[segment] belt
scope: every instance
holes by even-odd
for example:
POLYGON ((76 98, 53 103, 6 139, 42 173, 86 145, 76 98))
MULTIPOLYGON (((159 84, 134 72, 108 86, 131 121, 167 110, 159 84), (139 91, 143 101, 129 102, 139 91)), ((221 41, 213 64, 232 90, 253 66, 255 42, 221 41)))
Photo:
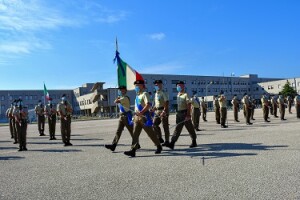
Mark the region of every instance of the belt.
POLYGON ((163 107, 158 107, 157 110, 163 110, 165 108, 163 107))
POLYGON ((193 109, 201 109, 199 108, 193 107, 195 108, 193 109))

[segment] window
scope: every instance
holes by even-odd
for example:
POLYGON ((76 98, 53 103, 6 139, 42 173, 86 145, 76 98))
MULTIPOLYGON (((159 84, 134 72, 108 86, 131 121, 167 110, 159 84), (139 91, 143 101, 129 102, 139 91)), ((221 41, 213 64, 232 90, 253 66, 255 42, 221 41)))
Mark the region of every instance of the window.
POLYGON ((178 84, 176 83, 180 80, 172 80, 172 84, 178 84))
POLYGON ((1 99, 3 102, 5 99, 5 98, 2 94, 1 99))

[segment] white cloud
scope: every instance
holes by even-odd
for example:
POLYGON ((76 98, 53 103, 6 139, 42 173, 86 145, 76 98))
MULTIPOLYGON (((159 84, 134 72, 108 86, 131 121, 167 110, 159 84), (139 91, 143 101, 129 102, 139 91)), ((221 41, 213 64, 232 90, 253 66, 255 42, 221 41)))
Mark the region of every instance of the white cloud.
POLYGON ((30 31, 38 31, 44 29, 53 29, 58 28, 64 26, 74 26, 77 22, 64 16, 60 11, 53 8, 52 9, 41 3, 42 1, 31 0, 26 2, 22 0, 3 0, 0 4, 1 15, 0 18, 0 29, 10 31, 19 31, 23 32, 30 31))
MULTIPOLYGON (((12 55, 20 56, 23 54, 29 54, 35 51, 49 49, 51 49, 51 45, 48 40, 53 32, 62 28, 75 27, 79 28, 91 23, 116 23, 126 18, 127 14, 125 11, 117 11, 111 10, 93 1, 79 0, 63 0, 59 1, 37 0, 0 0, 0 52, 6 55, 7 59, 12 55)), ((4 59, 2 59, 1 63, 6 63, 4 59)))
POLYGON ((156 33, 148 35, 149 38, 153 40, 162 40, 167 36, 163 33, 156 33))

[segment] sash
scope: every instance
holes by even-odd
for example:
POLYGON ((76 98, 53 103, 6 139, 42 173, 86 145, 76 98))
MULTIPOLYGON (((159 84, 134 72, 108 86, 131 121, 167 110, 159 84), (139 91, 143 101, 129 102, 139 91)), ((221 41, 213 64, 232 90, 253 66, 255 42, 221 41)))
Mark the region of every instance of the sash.
POLYGON ((126 114, 128 123, 131 127, 133 125, 132 114, 130 110, 127 112, 126 112, 124 107, 119 103, 118 105, 121 112, 126 114))
MULTIPOLYGON (((145 124, 143 125, 148 126, 152 126, 153 124, 152 118, 149 111, 147 111, 143 114, 145 114, 146 120, 145 124)), ((140 104, 138 102, 139 98, 138 100, 138 95, 135 100, 135 104, 138 110, 141 111, 143 110, 143 106, 140 104)))

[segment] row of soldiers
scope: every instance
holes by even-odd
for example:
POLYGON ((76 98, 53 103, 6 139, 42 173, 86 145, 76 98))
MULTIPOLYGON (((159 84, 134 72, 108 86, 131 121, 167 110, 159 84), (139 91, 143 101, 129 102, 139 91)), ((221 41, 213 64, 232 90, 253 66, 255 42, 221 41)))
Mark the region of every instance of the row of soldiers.
MULTIPOLYGON (((130 109, 130 100, 127 94, 127 90, 125 86, 119 86, 118 96, 114 102, 120 107, 120 116, 117 130, 114 138, 111 144, 106 144, 105 147, 113 152, 116 148, 125 126, 127 128, 132 138, 131 149, 123 154, 133 157, 136 155, 136 150, 141 148, 139 141, 139 137, 143 129, 157 147, 156 154, 161 153, 163 145, 173 150, 181 133, 184 125, 188 131, 192 141, 190 148, 197 147, 196 137, 197 138, 195 131, 199 131, 199 122, 201 110, 203 114, 203 121, 206 121, 207 104, 203 97, 201 103, 195 94, 191 99, 186 92, 184 81, 179 81, 176 85, 177 93, 177 102, 176 123, 174 131, 170 142, 170 129, 168 119, 169 115, 169 98, 167 93, 163 91, 163 85, 161 80, 156 80, 153 82, 155 90, 156 90, 154 99, 152 103, 149 93, 145 89, 145 85, 143 80, 138 80, 134 82, 136 94, 134 111, 130 109), (161 122, 165 133, 165 141, 162 137, 162 132, 160 126, 161 122)), ((216 115, 216 120, 217 124, 221 124, 221 128, 227 128, 226 122, 227 120, 227 101, 224 94, 215 97, 213 102, 216 115)), ((256 106, 256 101, 246 94, 245 94, 242 100, 244 115, 247 125, 252 125, 250 119, 254 120, 254 110, 256 106)), ((239 123, 238 114, 240 102, 235 95, 231 102, 233 106, 235 121, 239 123)), ((300 96, 295 97, 296 102, 297 116, 299 116, 300 102, 300 96)), ((281 97, 277 101, 280 105, 282 102, 281 97)), ((264 95, 261 100, 263 101, 265 97, 264 95)))
MULTIPOLYGON (((282 120, 286 120, 285 117, 285 109, 288 108, 289 113, 292 114, 291 109, 293 103, 293 99, 289 96, 285 98, 283 95, 279 95, 278 98, 274 95, 268 96, 267 94, 263 94, 261 98, 261 102, 263 113, 263 117, 265 122, 270 122, 269 118, 269 114, 274 115, 275 118, 278 118, 277 112, 279 108, 280 118, 282 120)), ((254 116, 254 111, 256 107, 256 100, 252 98, 245 93, 243 98, 242 99, 241 103, 243 104, 243 111, 247 126, 248 125, 252 125, 252 124, 249 119, 256 120, 252 117, 254 116)), ((234 118, 236 122, 240 122, 238 120, 238 115, 240 104, 239 100, 238 100, 236 95, 235 95, 232 100, 231 102, 233 106, 234 118)), ((300 118, 300 95, 297 95, 294 100, 294 102, 296 110, 296 114, 297 118, 300 118)))
MULTIPOLYGON (((40 100, 38 104, 35 108, 35 112, 37 116, 38 124, 38 129, 40 136, 45 136, 44 132, 45 122, 45 117, 49 118, 48 119, 50 140, 56 140, 55 136, 56 120, 56 115, 60 116, 60 119, 62 140, 65 146, 71 146, 70 140, 71 130, 71 115, 73 110, 71 104, 67 101, 65 93, 61 98, 61 102, 58 104, 56 109, 52 101, 51 97, 48 101, 48 104, 44 106, 40 100)), ((27 125, 29 120, 28 115, 28 110, 27 106, 23 106, 23 102, 22 99, 18 99, 11 102, 11 107, 7 109, 6 114, 9 120, 9 125, 11 136, 14 140, 14 144, 19 144, 19 151, 27 151, 26 143, 27 144, 26 140, 27 134, 27 125)))

